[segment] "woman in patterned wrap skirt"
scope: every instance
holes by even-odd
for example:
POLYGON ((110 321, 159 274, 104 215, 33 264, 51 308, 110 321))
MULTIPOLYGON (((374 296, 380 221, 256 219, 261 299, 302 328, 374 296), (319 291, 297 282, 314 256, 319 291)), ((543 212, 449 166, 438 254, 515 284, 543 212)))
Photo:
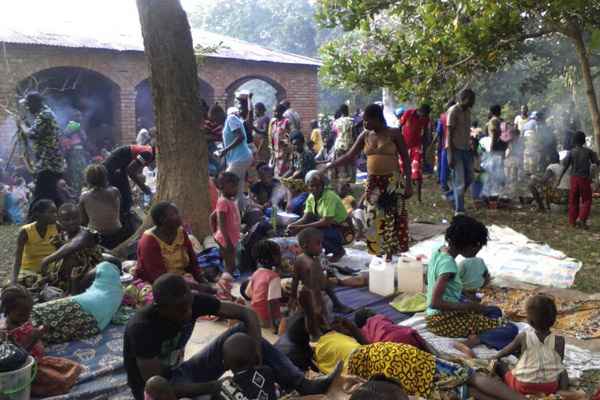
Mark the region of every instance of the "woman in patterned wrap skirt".
POLYGON ((43 338, 44 342, 48 344, 55 344, 88 338, 96 335, 106 328, 119 308, 123 297, 123 291, 120 280, 120 270, 116 265, 108 262, 102 262, 86 275, 85 280, 92 285, 81 294, 34 305, 32 312, 32 321, 35 326, 44 326, 47 331, 43 338))
POLYGON ((399 169, 398 158, 402 159, 404 165, 410 165, 407 149, 399 129, 387 127, 382 107, 376 104, 371 104, 364 110, 364 123, 365 131, 361 133, 349 151, 329 164, 325 169, 332 170, 354 161, 363 150, 367 158, 367 169, 368 175, 365 200, 367 215, 367 244, 369 253, 391 259, 392 256, 408 250, 408 227, 406 211, 404 207, 404 201, 412 195, 411 168, 406 168, 402 177, 399 169))

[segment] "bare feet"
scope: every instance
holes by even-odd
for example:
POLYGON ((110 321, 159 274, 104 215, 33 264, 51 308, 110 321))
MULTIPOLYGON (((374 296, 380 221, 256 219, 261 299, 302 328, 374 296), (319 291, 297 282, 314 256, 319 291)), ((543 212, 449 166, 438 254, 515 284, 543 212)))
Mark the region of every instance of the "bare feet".
POLYGON ((460 351, 470 358, 478 358, 472 349, 473 348, 481 343, 477 335, 469 335, 466 341, 460 342, 454 342, 454 348, 460 351))
POLYGON ((452 344, 454 348, 462 353, 468 358, 477 358, 477 357, 473 350, 463 342, 456 342, 452 344))

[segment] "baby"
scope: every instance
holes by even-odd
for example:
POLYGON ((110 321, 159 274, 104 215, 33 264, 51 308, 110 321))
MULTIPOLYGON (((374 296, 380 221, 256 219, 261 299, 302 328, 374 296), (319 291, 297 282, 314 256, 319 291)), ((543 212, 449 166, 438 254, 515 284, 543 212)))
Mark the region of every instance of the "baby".
POLYGON ((478 257, 474 257, 472 258, 467 258, 460 263, 458 267, 460 276, 463 286, 463 295, 468 299, 472 301, 478 301, 476 294, 482 288, 489 285, 491 278, 487 267, 483 259, 478 257))

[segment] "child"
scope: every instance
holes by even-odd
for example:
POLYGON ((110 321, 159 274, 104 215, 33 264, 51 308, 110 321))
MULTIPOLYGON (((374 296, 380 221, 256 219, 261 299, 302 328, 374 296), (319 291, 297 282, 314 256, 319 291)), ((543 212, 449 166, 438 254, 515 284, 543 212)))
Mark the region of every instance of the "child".
POLYGON ((312 341, 317 341, 323 333, 324 329, 330 329, 326 321, 329 315, 322 292, 325 288, 327 283, 327 279, 321 266, 320 259, 322 251, 322 243, 323 237, 321 231, 315 228, 306 228, 298 234, 298 242, 304 253, 297 257, 294 264, 294 274, 292 284, 291 303, 290 308, 293 309, 297 302, 302 308, 305 314, 306 327, 312 341))
POLYGON ((294 266, 294 274, 292 284, 291 302, 290 309, 293 309, 297 302, 302 308, 305 314, 306 327, 312 341, 317 341, 325 330, 329 330, 328 321, 333 310, 345 314, 354 310, 342 304, 335 294, 322 267, 321 262, 323 234, 317 228, 305 228, 298 235, 298 242, 304 253, 296 258, 294 266), (331 301, 331 312, 325 301, 323 295, 324 291, 331 301))
POLYGON ((41 265, 43 259, 56 251, 56 247, 52 243, 52 239, 58 235, 56 223, 57 217, 57 209, 53 201, 46 199, 41 199, 31 206, 31 214, 33 222, 22 227, 19 232, 15 260, 12 277, 12 284, 19 282, 27 287, 32 287, 41 280, 41 265))
POLYGON ((584 146, 586 142, 586 136, 584 132, 580 131, 575 133, 573 141, 575 146, 569 153, 563 161, 563 172, 558 182, 562 181, 562 177, 571 166, 571 171, 569 199, 569 222, 571 226, 575 226, 583 228, 587 228, 587 220, 590 214, 592 201, 591 179, 590 177, 592 164, 599 165, 600 162, 596 153, 592 150, 584 146))
POLYGON ((527 319, 532 328, 518 334, 516 338, 507 346, 493 357, 498 360, 506 356, 519 352, 521 355, 514 369, 509 370, 505 364, 498 362, 496 371, 512 389, 522 394, 543 394, 547 395, 568 390, 569 386, 569 381, 567 373, 563 364, 565 347, 565 341, 564 337, 553 335, 550 330, 556 321, 557 309, 553 299, 545 295, 536 295, 527 301, 526 308, 527 319))
POLYGON ((445 234, 447 245, 435 250, 428 263, 427 288, 427 312, 426 322, 428 330, 438 336, 454 338, 469 338, 463 342, 456 342, 455 347, 470 357, 476 357, 471 349, 481 344, 500 350, 514 339, 518 332, 517 328, 514 324, 506 323, 502 318, 502 312, 498 307, 484 305, 479 302, 465 301, 462 295, 463 286, 455 259, 459 255, 468 258, 475 257, 488 240, 488 231, 485 225, 471 217, 465 216, 455 216, 445 234))
POLYGON ((274 372, 269 366, 261 366, 259 358, 255 339, 244 333, 235 333, 225 340, 223 347, 223 361, 226 368, 232 371, 234 377, 226 378, 220 382, 220 391, 216 399, 221 400, 233 400, 242 398, 272 400, 279 398, 276 388, 276 380, 274 372))
POLYGON ((64 394, 69 392, 76 382, 83 369, 81 365, 68 359, 44 356, 44 347, 41 340, 47 330, 43 327, 34 327, 31 321, 31 315, 33 307, 33 300, 28 290, 22 286, 12 285, 3 289, 1 296, 1 310, 6 318, 6 328, 9 338, 16 344, 28 352, 37 360, 37 374, 31 388, 33 395, 44 397, 64 394))
POLYGON ((211 215, 211 229, 213 232, 215 240, 218 243, 225 270, 220 279, 218 286, 227 293, 230 293, 233 281, 233 274, 236 268, 236 247, 240 240, 241 219, 240 214, 236 200, 239 188, 239 180, 238 176, 230 172, 224 172, 219 175, 218 186, 220 193, 215 210, 211 215))
POLYGON ((477 137, 470 137, 470 151, 472 159, 473 165, 473 182, 471 186, 471 192, 476 206, 480 206, 482 199, 483 183, 485 179, 484 173, 481 167, 482 153, 485 151, 481 145, 477 137))
POLYGON ((464 259, 458 266, 460 279, 461 279, 463 288, 463 295, 472 301, 476 299, 475 293, 482 288, 488 285, 491 279, 488 269, 483 259, 478 257, 464 259))
POLYGON ((282 294, 281 279, 278 272, 281 267, 281 251, 278 244, 269 240, 262 240, 255 245, 253 251, 253 255, 258 264, 258 268, 253 274, 247 287, 245 292, 251 299, 251 304, 252 308, 260 318, 263 327, 271 329, 277 334, 279 322, 281 317, 280 301, 282 294))
MULTIPOLYGON (((259 366, 259 358, 255 339, 244 333, 234 333, 223 342, 223 363, 226 369, 232 371, 233 375, 220 381, 201 383, 202 388, 211 399, 220 400, 253 399, 270 400, 277 400, 276 379, 272 369, 267 366, 259 366)), ((175 392, 166 379, 160 376, 154 376, 147 381, 145 387, 145 400, 177 400, 175 392)))

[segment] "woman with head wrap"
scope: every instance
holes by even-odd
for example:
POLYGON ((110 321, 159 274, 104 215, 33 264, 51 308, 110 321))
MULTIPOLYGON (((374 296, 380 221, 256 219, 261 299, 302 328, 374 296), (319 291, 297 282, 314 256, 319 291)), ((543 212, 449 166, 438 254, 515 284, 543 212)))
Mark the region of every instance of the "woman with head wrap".
POLYGON ((343 156, 328 164, 326 170, 334 169, 341 165, 353 162, 362 150, 366 154, 368 176, 365 201, 367 209, 367 241, 368 249, 371 254, 384 255, 390 260, 393 255, 408 250, 408 230, 406 217, 403 213, 403 201, 412 195, 411 168, 407 148, 404 142, 400 129, 388 127, 385 120, 382 107, 376 104, 371 104, 365 110, 363 119, 365 131, 361 133, 349 151, 343 156), (401 177, 398 161, 399 156, 405 166, 403 179, 401 177))
POLYGON ((345 255, 344 245, 352 242, 354 235, 351 223, 348 219, 348 214, 342 201, 338 195, 331 189, 327 186, 328 182, 326 177, 314 170, 306 174, 305 181, 307 187, 310 194, 307 198, 303 217, 299 220, 293 223, 288 226, 288 233, 295 234, 303 229, 311 227, 321 230, 323 234, 323 246, 327 254, 332 254, 331 261, 335 262, 345 255))
MULTIPOLYGON (((80 122, 70 120, 64 130, 61 139, 61 145, 65 154, 67 164, 66 177, 72 189, 79 195, 83 186, 83 171, 87 164, 87 158, 85 148, 86 135, 81 126, 80 122)), ((76 118, 80 119, 80 112, 76 118)))

